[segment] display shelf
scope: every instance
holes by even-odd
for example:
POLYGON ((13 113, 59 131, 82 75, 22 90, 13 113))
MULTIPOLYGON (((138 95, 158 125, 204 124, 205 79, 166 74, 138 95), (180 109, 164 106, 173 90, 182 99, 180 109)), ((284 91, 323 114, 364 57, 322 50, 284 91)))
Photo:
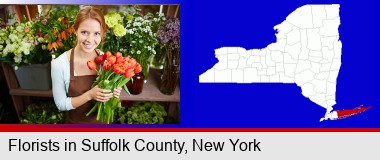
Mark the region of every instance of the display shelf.
MULTIPOLYGON (((160 81, 160 70, 152 68, 150 68, 149 72, 148 81, 144 84, 142 93, 137 95, 129 95, 123 90, 120 96, 120 100, 143 101, 159 101, 176 103, 180 102, 180 89, 178 85, 173 95, 166 95, 161 93, 158 88, 160 81)), ((21 89, 18 84, 17 79, 12 68, 8 65, 2 64, 2 65, 9 89, 9 93, 11 96, 18 116, 20 117, 21 113, 25 110, 25 106, 27 106, 30 102, 29 97, 53 97, 52 90, 37 90, 21 89)), ((175 106, 172 103, 171 106, 175 106)))
POLYGON ((178 85, 173 95, 166 95, 161 93, 158 87, 160 82, 160 70, 152 68, 150 68, 149 73, 148 79, 146 83, 144 83, 142 93, 141 93, 137 95, 129 95, 123 90, 120 96, 121 101, 122 100, 141 101, 159 101, 176 102, 180 102, 180 88, 178 85))
MULTIPOLYGON (((159 70, 155 69, 151 69, 150 74, 148 78, 148 82, 144 84, 144 87, 142 93, 137 95, 132 95, 131 93, 130 97, 123 89, 123 91, 120 96, 121 101, 122 100, 144 101, 161 101, 174 102, 178 102, 180 101, 180 97, 179 95, 180 91, 179 87, 177 87, 173 95, 166 95, 161 93, 158 88, 159 82, 157 78, 158 76, 159 78, 159 70)), ((49 97, 53 97, 52 92, 52 90, 32 90, 16 88, 14 89, 10 89, 10 95, 27 96, 49 97)))
POLYGON ((9 93, 11 94, 9 95, 27 96, 31 96, 44 97, 53 97, 52 92, 52 90, 27 90, 18 88, 16 89, 10 89, 9 93))

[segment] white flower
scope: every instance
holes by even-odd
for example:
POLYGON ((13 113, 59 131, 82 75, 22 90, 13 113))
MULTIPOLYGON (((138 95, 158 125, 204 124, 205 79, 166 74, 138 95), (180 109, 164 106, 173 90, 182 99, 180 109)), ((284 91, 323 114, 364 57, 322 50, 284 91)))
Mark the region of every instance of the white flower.
POLYGON ((135 22, 134 21, 133 26, 139 26, 137 27, 141 26, 141 23, 139 22, 135 22))
POLYGON ((15 44, 7 44, 7 45, 4 50, 3 52, 6 54, 9 53, 13 53, 15 50, 15 46, 16 48, 15 44))
POLYGON ((44 42, 44 38, 40 37, 36 40, 39 42, 44 42))
POLYGON ((11 34, 7 37, 13 42, 17 42, 18 38, 15 34, 11 34))
POLYGON ((138 49, 137 54, 140 54, 142 52, 139 50, 138 49))
POLYGON ((22 54, 15 54, 14 59, 14 60, 16 63, 20 63, 22 59, 22 54))
POLYGON ((30 50, 24 50, 24 54, 27 55, 31 54, 30 53, 30 50))
POLYGON ((32 45, 33 44, 29 43, 22 42, 21 45, 21 47, 19 48, 25 55, 29 55, 30 54, 30 50, 32 45))
POLYGON ((134 34, 134 31, 132 29, 128 29, 127 32, 129 34, 134 34))
POLYGON ((134 20, 137 21, 143 21, 143 18, 142 17, 138 17, 134 20))
POLYGON ((16 28, 17 31, 21 33, 24 32, 24 27, 23 27, 20 25, 19 24, 16 28))

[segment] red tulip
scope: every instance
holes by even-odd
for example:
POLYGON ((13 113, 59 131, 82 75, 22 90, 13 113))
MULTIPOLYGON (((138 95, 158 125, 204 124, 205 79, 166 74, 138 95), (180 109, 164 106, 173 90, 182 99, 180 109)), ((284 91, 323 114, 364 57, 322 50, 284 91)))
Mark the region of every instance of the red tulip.
POLYGON ((125 62, 125 58, 121 57, 117 57, 116 55, 116 64, 121 64, 125 62))
POLYGON ((90 70, 94 70, 96 67, 96 65, 94 61, 90 60, 91 61, 87 61, 87 65, 90 70))
POLYGON ((112 65, 116 63, 116 57, 112 55, 108 57, 107 56, 107 60, 110 64, 111 62, 111 66, 112 65))
POLYGON ((126 70, 126 72, 124 74, 125 78, 130 78, 134 76, 135 74, 133 70, 131 69, 130 69, 126 70))
POLYGON ((120 52, 118 52, 115 54, 116 58, 122 57, 122 53, 120 52))
POLYGON ((131 64, 132 69, 136 64, 136 62, 137 64, 136 59, 132 58, 128 61, 128 63, 132 63, 131 64))
POLYGON ((113 65, 107 61, 107 63, 106 61, 103 65, 103 69, 106 70, 107 70, 113 65))
POLYGON ((129 69, 133 69, 135 67, 131 65, 133 64, 128 62, 126 64, 126 68, 129 69))
POLYGON ((104 54, 104 59, 106 59, 111 56, 112 56, 112 53, 110 51, 106 51, 104 54))
POLYGON ((97 64, 99 64, 103 63, 104 59, 104 55, 100 55, 95 58, 95 63, 97 64))
POLYGON ((115 64, 113 67, 113 72, 115 72, 117 74, 124 74, 126 70, 125 66, 121 64, 115 64))
POLYGON ((137 63, 134 69, 135 74, 136 73, 140 73, 142 70, 142 66, 138 63, 137 63))

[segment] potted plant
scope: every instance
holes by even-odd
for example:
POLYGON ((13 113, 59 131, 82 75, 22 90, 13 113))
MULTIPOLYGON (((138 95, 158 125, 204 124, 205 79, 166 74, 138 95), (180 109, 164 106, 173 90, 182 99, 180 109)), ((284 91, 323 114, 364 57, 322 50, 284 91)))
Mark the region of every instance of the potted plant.
POLYGON ((74 30, 72 26, 75 15, 74 9, 66 9, 67 8, 53 9, 43 16, 38 16, 34 19, 30 21, 26 21, 25 18, 20 22, 0 30, 0 60, 14 68, 17 79, 21 89, 30 89, 47 90, 51 88, 50 64, 51 60, 58 56, 73 46, 74 40, 74 30))
MULTIPOLYGON (((74 47, 75 45, 75 39, 76 37, 74 33, 75 31, 73 24, 74 24, 76 15, 79 11, 79 6, 71 5, 66 6, 54 6, 49 9, 46 14, 41 16, 37 16, 34 20, 35 21, 33 28, 37 37, 39 38, 40 42, 36 51, 35 50, 35 54, 40 54, 43 58, 45 53, 45 58, 49 59, 47 61, 51 60, 51 57, 46 57, 46 53, 50 54, 53 58, 58 56, 64 52, 74 47)), ((39 62, 47 62, 41 60, 39 62)))
MULTIPOLYGON (((37 55, 34 55, 36 49, 38 44, 38 38, 35 34, 33 27, 35 21, 24 21, 7 27, 0 30, 0 45, 3 45, 0 48, 0 60, 5 64, 12 66, 14 69, 21 88, 28 89, 36 89, 33 87, 40 86, 48 86, 41 89, 49 89, 51 85, 51 80, 48 79, 49 75, 46 75, 48 71, 43 72, 39 69, 42 67, 37 68, 37 72, 45 73, 45 75, 47 76, 33 74, 28 69, 24 69, 30 67, 23 67, 31 64, 36 63, 37 55), (33 80, 36 80, 37 84, 33 84, 33 80), (32 81, 32 84, 28 83, 32 81)), ((40 58, 44 59, 43 57, 40 58)))
POLYGON ((135 103, 130 107, 128 107, 128 109, 124 107, 119 108, 117 112, 115 117, 117 117, 115 122, 117 122, 123 124, 127 123, 128 124, 163 124, 165 121, 166 116, 167 118, 167 113, 164 108, 160 103, 154 102, 144 102, 140 101, 135 103))
POLYGON ((156 13, 155 15, 151 13, 144 14, 137 6, 133 6, 128 8, 128 10, 121 12, 109 11, 105 16, 106 23, 110 29, 106 34, 106 38, 101 48, 105 51, 117 52, 119 51, 123 53, 123 55, 128 55, 131 57, 136 59, 141 65, 143 69, 142 74, 143 72, 144 82, 146 83, 148 76, 149 67, 151 60, 156 53, 155 49, 158 43, 155 32, 156 27, 164 18, 163 14, 156 13))
POLYGON ((22 117, 20 119, 20 123, 25 124, 63 124, 65 120, 65 112, 61 111, 59 111, 53 102, 46 102, 44 103, 33 103, 27 106, 25 111, 22 113, 22 117))

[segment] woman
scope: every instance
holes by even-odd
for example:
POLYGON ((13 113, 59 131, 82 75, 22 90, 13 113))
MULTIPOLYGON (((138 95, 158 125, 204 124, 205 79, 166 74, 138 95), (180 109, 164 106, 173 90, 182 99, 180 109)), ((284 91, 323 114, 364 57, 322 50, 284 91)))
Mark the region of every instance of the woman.
POLYGON ((51 71, 54 100, 59 110, 68 110, 68 114, 66 119, 66 123, 102 123, 96 120, 96 114, 91 114, 90 116, 86 116, 87 112, 93 107, 91 100, 94 100, 102 102, 106 102, 113 96, 119 98, 121 88, 114 89, 113 93, 109 90, 98 88, 97 86, 90 88, 96 78, 96 71, 88 69, 86 61, 93 60, 97 55, 102 54, 96 48, 100 43, 107 29, 104 18, 104 16, 98 9, 88 6, 81 9, 78 14, 74 25, 75 33, 77 37, 77 43, 75 47, 63 53, 59 57, 52 61, 52 67, 51 71))

